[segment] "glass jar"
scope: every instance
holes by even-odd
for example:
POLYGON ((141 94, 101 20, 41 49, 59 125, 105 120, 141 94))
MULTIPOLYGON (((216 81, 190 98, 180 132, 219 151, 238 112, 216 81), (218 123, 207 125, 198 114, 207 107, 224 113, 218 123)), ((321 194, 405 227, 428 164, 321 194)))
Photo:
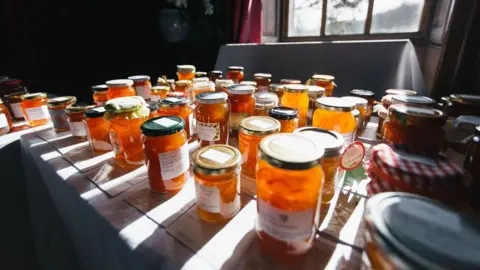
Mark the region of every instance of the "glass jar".
POLYGON ((4 100, 7 105, 11 115, 13 119, 19 121, 24 120, 24 117, 23 112, 20 105, 22 101, 23 97, 28 92, 16 92, 5 96, 4 100))
POLYGON ((157 79, 157 83, 156 86, 166 86, 170 88, 171 86, 169 82, 168 82, 166 78, 162 77, 158 77, 157 79))
POLYGON ((365 121, 367 124, 370 120, 371 116, 373 112, 373 107, 375 103, 375 96, 374 92, 367 90, 358 89, 354 89, 350 91, 350 95, 357 97, 363 98, 367 100, 367 104, 365 116, 365 121))
POLYGON ((230 79, 235 83, 237 84, 243 81, 244 79, 244 71, 243 73, 244 68, 241 66, 231 66, 227 68, 229 69, 228 70, 226 75, 226 79, 230 79))
POLYGON ((175 92, 180 92, 188 94, 188 88, 190 88, 192 84, 192 81, 188 80, 180 80, 175 82, 175 92))
POLYGON ((76 103, 66 107, 65 111, 67 116, 68 123, 69 129, 72 134, 72 137, 78 139, 83 140, 87 140, 87 130, 86 126, 84 122, 85 117, 84 115, 85 111, 90 109, 95 106, 90 106, 83 104, 76 103))
POLYGON ((108 90, 108 86, 104 84, 102 85, 96 85, 91 87, 91 88, 93 92, 93 100, 96 106, 100 106, 104 105, 107 100, 108 100, 107 96, 108 90))
POLYGON ((156 101, 147 101, 147 107, 150 111, 149 115, 149 119, 155 118, 160 116, 159 113, 159 103, 156 101))
POLYGON ((160 116, 176 116, 180 117, 184 120, 185 124, 184 125, 184 129, 187 134, 187 138, 190 139, 194 134, 194 117, 192 108, 189 105, 188 99, 184 98, 176 98, 168 97, 159 101, 159 107, 158 114, 160 116))
POLYGON ((255 90, 254 86, 242 85, 232 85, 227 87, 228 97, 228 102, 230 111, 229 120, 229 132, 230 144, 237 147, 238 137, 238 131, 240 127, 240 122, 247 117, 252 116, 254 112, 255 104, 255 99, 253 94, 255 90))
POLYGON ((141 128, 143 145, 144 149, 150 187, 154 192, 173 192, 181 189, 190 176, 189 169, 190 165, 189 148, 186 132, 184 130, 185 123, 182 118, 173 116, 162 116, 157 118, 151 119, 142 124, 141 128))
POLYGON ((195 109, 196 127, 195 129, 199 139, 200 147, 217 144, 227 144, 228 141, 229 127, 228 123, 229 119, 229 107, 226 101, 227 101, 228 95, 222 92, 207 92, 197 95, 196 99, 198 104, 195 109))
POLYGON ((254 92, 255 104, 255 109, 253 115, 256 116, 268 116, 270 110, 278 106, 278 97, 274 93, 264 92, 256 92, 255 94, 254 92))
POLYGON ((207 76, 207 72, 201 71, 196 71, 195 74, 195 78, 208 78, 207 76))
POLYGON ((417 106, 435 107, 437 103, 436 102, 435 100, 428 97, 422 96, 413 96, 397 95, 393 95, 392 98, 392 104, 404 104, 408 105, 417 106))
POLYGON ((105 82, 108 87, 107 95, 107 99, 110 100, 115 98, 131 96, 136 96, 136 92, 134 88, 132 87, 133 83, 133 81, 132 80, 124 79, 119 79, 115 80, 112 80, 105 82))
POLYGON ((336 85, 335 85, 334 81, 335 77, 330 75, 316 74, 312 76, 312 80, 313 84, 324 88, 325 90, 325 94, 328 98, 329 97, 333 96, 333 92, 336 85))
POLYGON ((321 196, 324 180, 323 171, 320 162, 325 151, 314 142, 307 138, 291 134, 276 134, 267 137, 261 141, 259 149, 259 158, 256 172, 257 194, 257 205, 256 232, 263 250, 271 255, 276 259, 288 264, 309 251, 314 246, 316 231, 319 227, 321 196))
POLYGON ((261 140, 271 134, 278 133, 280 130, 280 122, 273 118, 265 116, 253 116, 245 119, 240 123, 239 142, 239 149, 242 154, 242 158, 243 162, 242 167, 242 174, 247 177, 254 179, 255 177, 255 170, 257 163, 257 151, 261 140))
POLYGON ((308 86, 304 85, 296 84, 288 84, 284 86, 284 94, 281 102, 282 106, 287 107, 298 110, 298 115, 299 121, 298 126, 303 127, 307 125, 308 111, 309 102, 308 91, 308 86))
POLYGON ((382 138, 383 136, 383 124, 388 115, 388 111, 382 104, 378 104, 377 106, 376 104, 376 108, 378 116, 378 121, 376 135, 377 138, 382 138))
POLYGON ((167 93, 167 97, 182 98, 188 98, 187 93, 181 92, 175 92, 175 91, 173 92, 171 91, 167 93))
POLYGON ((78 100, 73 96, 63 96, 65 97, 60 97, 49 99, 48 98, 47 105, 49 112, 55 131, 58 132, 69 131, 69 126, 67 116, 65 109, 70 105, 74 104, 78 100))
POLYGON ((317 108, 314 113, 312 126, 324 129, 339 132, 344 138, 345 144, 349 144, 353 142, 357 125, 356 121, 352 113, 355 108, 355 103, 351 101, 335 97, 325 97, 317 100, 316 104, 317 108))
POLYGON ((224 92, 228 94, 227 89, 227 87, 234 84, 234 82, 232 80, 228 79, 217 79, 215 83, 215 91, 220 91, 224 92))
POLYGON ((281 133, 291 133, 298 128, 298 113, 296 110, 286 107, 278 107, 271 109, 269 112, 269 116, 279 121, 281 125, 280 132, 281 133))
POLYGON ((269 91, 270 92, 275 93, 279 99, 279 107, 281 104, 282 99, 284 92, 284 85, 280 84, 270 84, 269 91))
POLYGON ((152 85, 150 81, 150 77, 146 75, 135 75, 137 76, 132 76, 128 77, 128 79, 133 81, 134 82, 133 86, 136 92, 136 95, 142 97, 146 100, 150 100, 151 92, 152 85))
POLYGON ((173 79, 168 79, 166 80, 168 84, 170 87, 170 88, 172 92, 175 88, 175 80, 173 79))
POLYGON ((355 103, 355 107, 358 112, 359 112, 357 124, 357 130, 359 130, 363 129, 366 124, 367 124, 366 119, 367 110, 368 102, 366 99, 358 97, 352 96, 346 96, 341 98, 344 99, 349 100, 355 103))
POLYGON ((316 107, 316 101, 318 98, 325 97, 325 89, 321 87, 313 85, 309 85, 308 88, 309 105, 308 112, 307 121, 307 125, 311 125, 312 123, 313 117, 313 113, 316 107))
POLYGON ((239 84, 242 85, 248 85, 254 87, 255 91, 257 91, 257 83, 254 81, 243 81, 239 84))
POLYGON ((272 75, 267 73, 257 73, 255 74, 254 75, 254 79, 257 85, 257 90, 260 92, 268 92, 271 83, 271 79, 272 75))
POLYGON ((102 153, 112 151, 112 145, 110 144, 109 133, 109 125, 108 121, 104 117, 106 112, 105 107, 101 106, 86 110, 84 114, 84 121, 86 126, 88 139, 90 145, 93 153, 102 153))
POLYGON ((0 135, 4 135, 8 133, 13 129, 13 125, 12 121, 11 116, 7 108, 3 103, 2 99, 0 99, 0 135))
POLYGON ((215 83, 216 83, 217 80, 222 78, 222 71, 216 70, 214 70, 209 72, 209 80, 215 83))
POLYGON ((389 107, 388 119, 383 122, 383 142, 393 145, 402 145, 411 151, 419 153, 432 154, 438 154, 440 150, 446 145, 445 134, 442 128, 446 121, 446 118, 442 111, 432 108, 411 106, 402 104, 397 104, 389 107))
POLYGON ((451 94, 447 99, 447 105, 445 110, 448 116, 456 118, 462 115, 473 115, 480 116, 480 95, 455 94, 451 94))
POLYGON ((241 206, 240 189, 240 175, 239 170, 241 155, 237 149, 228 145, 212 145, 200 149, 196 151, 192 159, 195 184, 197 210, 200 218, 206 222, 217 223, 224 223, 233 218, 239 211, 241 206))
POLYGON ((192 84, 194 84, 200 82, 209 82, 209 81, 208 77, 197 77, 199 78, 195 78, 192 80, 192 84))
POLYGON ((44 93, 31 93, 23 95, 23 99, 20 106, 27 122, 31 127, 39 126, 47 124, 50 122, 50 115, 46 104, 47 102, 47 95, 44 93))
POLYGON ((195 77, 195 73, 196 69, 195 66, 191 65, 177 65, 177 72, 178 80, 193 80, 195 77))
POLYGON ((280 84, 284 85, 291 84, 301 84, 301 81, 296 79, 281 79, 280 84))
POLYGON ((198 82, 194 83, 193 88, 192 86, 193 100, 195 100, 196 95, 200 94, 198 93, 209 92, 214 92, 215 90, 215 84, 212 82, 208 81, 204 81, 202 82, 198 82))
POLYGON ((108 120, 110 127, 110 137, 116 160, 122 164, 124 160, 131 165, 141 165, 145 163, 141 139, 141 132, 140 127, 148 118, 150 113, 146 103, 142 97, 135 96, 133 97, 128 97, 118 98, 107 101, 105 108, 107 112, 104 117, 108 120))
POLYGON ((168 86, 154 86, 153 88, 152 86, 150 100, 156 102, 164 98, 166 98, 170 90, 170 87, 168 86))
POLYGON ((322 193, 322 204, 329 204, 334 196, 336 186, 342 186, 339 182, 340 160, 344 144, 344 139, 339 133, 323 129, 310 127, 306 127, 295 130, 294 134, 308 138, 316 142, 320 146, 324 148, 325 152, 321 162, 325 180, 322 193))

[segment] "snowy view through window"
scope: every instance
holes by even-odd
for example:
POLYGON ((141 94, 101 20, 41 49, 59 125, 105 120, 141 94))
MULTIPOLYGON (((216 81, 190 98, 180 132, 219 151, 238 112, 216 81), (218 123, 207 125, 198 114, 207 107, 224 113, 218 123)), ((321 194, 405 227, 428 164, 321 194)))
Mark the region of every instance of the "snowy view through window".
MULTIPOLYGON (((370 33, 395 33, 418 32, 420 24, 424 4, 424 0, 374 0, 370 33)), ((363 34, 365 30, 365 22, 367 17, 368 7, 368 0, 327 0, 327 7, 325 33, 327 35, 342 35, 363 34)), ((292 0, 289 7, 289 17, 288 36, 316 36, 320 35, 323 0, 292 0)))

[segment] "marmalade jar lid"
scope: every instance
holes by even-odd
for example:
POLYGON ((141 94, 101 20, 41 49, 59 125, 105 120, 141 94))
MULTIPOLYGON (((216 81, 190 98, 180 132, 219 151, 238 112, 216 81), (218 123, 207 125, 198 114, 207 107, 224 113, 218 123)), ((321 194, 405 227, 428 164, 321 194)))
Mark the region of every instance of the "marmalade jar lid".
POLYGON ((383 243, 384 248, 389 251, 389 255, 408 265, 404 268, 421 269, 478 269, 480 265, 480 257, 478 256, 480 248, 480 223, 478 219, 464 214, 458 213, 435 201, 421 196, 400 192, 387 192, 373 196, 367 201, 365 215, 365 219, 372 229, 371 229, 383 243))
POLYGON ((228 69, 228 71, 243 71, 244 69, 244 67, 240 66, 229 66, 228 69))
POLYGON ((284 90, 284 85, 282 84, 270 84, 269 89, 271 92, 275 92, 275 93, 279 92, 283 92, 284 90))
POLYGON ((151 92, 154 93, 161 92, 170 91, 170 87, 167 85, 158 85, 160 86, 155 86, 151 88, 151 92))
POLYGON ((23 95, 22 99, 25 100, 33 100, 38 99, 45 98, 47 97, 46 93, 43 93, 39 92, 37 93, 27 93, 23 95))
POLYGON ((205 92, 197 94, 195 98, 198 103, 203 104, 214 104, 223 103, 228 99, 228 95, 226 93, 222 92, 205 92))
POLYGON ((324 157, 334 157, 340 155, 344 145, 344 139, 342 135, 336 132, 318 128, 312 127, 304 127, 295 130, 293 134, 296 134, 310 139, 314 141, 319 145, 325 149, 324 157))
POLYGON ((101 92, 106 91, 108 90, 108 86, 106 84, 102 84, 100 85, 96 85, 91 87, 92 91, 95 92, 101 92))
POLYGON ((253 116, 243 119, 240 123, 240 132, 245 134, 263 136, 279 132, 280 128, 280 122, 272 117, 264 116, 253 116))
POLYGON ((147 106, 146 102, 145 101, 142 97, 138 96, 129 96, 127 97, 122 97, 109 100, 106 102, 105 107, 106 111, 114 113, 118 113, 133 112, 137 111, 147 106))
POLYGON ((368 100, 360 97, 352 96, 345 96, 340 98, 344 99, 349 100, 355 103, 357 107, 366 107, 368 103, 368 100))
POLYGON ((268 136, 261 140, 259 147, 259 154, 260 158, 266 161, 271 165, 275 167, 290 170, 306 170, 319 165, 324 154, 324 149, 311 139, 293 134, 281 133, 279 134, 275 134, 268 136))
POLYGON ((271 74, 267 73, 255 73, 253 77, 255 78, 253 79, 269 79, 273 76, 271 74))
POLYGON ((177 72, 183 73, 188 72, 193 72, 191 73, 195 72, 196 69, 195 66, 191 65, 177 65, 177 72))
POLYGON ((195 78, 192 80, 193 84, 203 82, 210 82, 208 77, 198 77, 196 78, 195 78))
POLYGON ((193 89, 196 90, 204 90, 215 91, 215 83, 214 83, 210 81, 206 80, 207 81, 203 81, 195 82, 193 85, 193 89))
POLYGON ((84 114, 85 118, 95 118, 102 117, 105 115, 106 111, 104 107, 103 106, 99 106, 97 107, 96 107, 86 110, 84 114))
POLYGON ((308 95, 313 98, 317 98, 321 97, 325 95, 325 88, 319 86, 313 85, 309 85, 308 88, 308 95))
POLYGON ((406 95, 408 96, 417 95, 417 92, 413 91, 414 90, 400 89, 387 89, 385 92, 390 95, 406 95))
POLYGON ((145 102, 147 103, 147 108, 151 111, 155 111, 159 109, 159 103, 156 101, 149 101, 145 102))
POLYGON ((183 130, 185 125, 185 121, 181 118, 176 116, 162 116, 156 118, 150 119, 144 122, 141 127, 142 134, 146 136, 164 136, 174 134, 183 130))
POLYGON ((250 85, 246 85, 236 84, 228 86, 227 87, 226 89, 229 94, 231 94, 235 95, 235 94, 239 95, 246 94, 253 94, 251 93, 255 92, 255 87, 250 85))
POLYGON ((126 87, 131 86, 135 83, 131 80, 127 79, 118 79, 114 80, 110 80, 106 82, 106 85, 109 87, 115 88, 118 87, 126 87))
POLYGON ((257 83, 254 81, 244 81, 240 82, 240 85, 249 85, 255 87, 257 86, 257 83))
POLYGON ((128 79, 131 80, 135 82, 140 82, 150 80, 150 76, 146 75, 135 75, 133 76, 129 76, 128 79))
POLYGON ((158 77, 157 80, 157 86, 162 86, 167 85, 168 87, 169 83, 166 81, 168 80, 162 77, 158 77))
POLYGON ((200 71, 196 71, 195 74, 195 78, 206 77, 207 77, 207 72, 200 71))
POLYGON ((298 116, 298 111, 294 109, 286 107, 275 107, 277 108, 272 108, 269 112, 269 116, 278 120, 289 120, 296 119, 298 116))
POLYGON ((284 85, 293 84, 301 84, 301 81, 296 79, 281 79, 280 82, 280 84, 284 85))
POLYGON ((316 81, 320 81, 329 82, 334 80, 335 78, 335 77, 331 75, 321 74, 314 74, 312 77, 313 80, 316 81))
POLYGON ((85 112, 85 111, 94 107, 93 105, 89 105, 82 103, 75 103, 71 105, 68 105, 65 110, 67 112, 85 112))
POLYGON ((189 100, 186 98, 167 97, 166 98, 159 100, 158 103, 161 108, 175 108, 185 106, 189 104, 189 100))
POLYGON ((220 76, 224 73, 222 71, 218 70, 214 70, 209 72, 211 76, 212 75, 220 76))
POLYGON ((480 105, 480 95, 459 94, 458 94, 453 94, 449 96, 452 101, 464 104, 475 105, 480 105))
POLYGON ((428 97, 422 96, 411 96, 399 95, 395 95, 393 96, 392 97, 392 103, 395 104, 401 103, 411 105, 413 105, 434 106, 437 102, 435 100, 428 97))
POLYGON ((305 85, 299 84, 285 84, 284 87, 284 91, 288 92, 301 93, 305 93, 309 91, 309 87, 305 85))
POLYGON ((73 96, 61 96, 63 97, 59 97, 48 99, 47 104, 49 106, 53 107, 63 105, 65 105, 69 103, 75 103, 77 100, 77 98, 73 96))
POLYGON ((226 87, 230 85, 233 85, 234 84, 233 80, 227 79, 218 79, 215 81, 215 85, 218 87, 226 87))
POLYGON ((188 86, 192 84, 192 81, 188 80, 177 80, 179 81, 175 81, 175 85, 177 86, 184 87, 188 86))
POLYGON ((221 175, 231 171, 239 167, 241 159, 241 154, 238 149, 229 145, 212 145, 201 148, 195 152, 192 159, 193 163, 193 172, 199 172, 206 175, 221 175))
POLYGON ((279 100, 277 95, 275 93, 263 92, 256 92, 258 93, 254 93, 255 101, 256 104, 262 105, 275 104, 275 105, 278 104, 279 100))
POLYGON ((354 89, 350 91, 350 93, 351 95, 360 97, 365 98, 371 98, 375 96, 375 93, 373 91, 360 89, 354 89))
POLYGON ((322 109, 332 111, 346 112, 350 112, 354 110, 356 105, 353 101, 336 97, 324 97, 316 100, 316 107, 322 109))

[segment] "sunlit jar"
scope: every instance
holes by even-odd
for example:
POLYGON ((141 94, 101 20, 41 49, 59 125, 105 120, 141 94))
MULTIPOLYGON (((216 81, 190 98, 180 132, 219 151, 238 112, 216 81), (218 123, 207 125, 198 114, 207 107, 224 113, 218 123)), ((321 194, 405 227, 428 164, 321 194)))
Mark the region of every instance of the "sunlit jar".
POLYGON ((240 190, 240 174, 239 170, 241 155, 237 149, 228 145, 214 145, 201 148, 194 153, 193 160, 193 170, 195 182, 196 203, 199 216, 203 221, 214 223, 225 223, 238 213, 241 207, 240 190))
POLYGON ((195 130, 199 139, 200 147, 217 144, 227 144, 229 133, 229 107, 226 101, 227 101, 228 95, 222 92, 207 92, 197 95, 196 100, 198 104, 195 108, 195 113, 196 125, 195 130))
POLYGON ((188 98, 187 93, 181 92, 175 92, 175 91, 173 92, 171 91, 167 93, 167 97, 183 98, 188 98))
POLYGON ((54 128, 56 132, 69 131, 69 126, 67 116, 65 109, 70 105, 74 104, 78 100, 73 96, 66 96, 60 97, 50 99, 47 101, 47 105, 52 122, 54 128))
MULTIPOLYGON (((193 84, 192 89, 193 97, 197 97, 195 96, 197 95, 204 92, 211 92, 215 91, 215 84, 212 82, 208 81, 205 81, 201 82, 197 82, 193 84)), ((195 98, 192 99, 195 100, 195 98)))
POLYGON ((301 84, 301 81, 296 79, 281 79, 280 84, 284 85, 291 84, 301 84))
POLYGON ((228 94, 227 89, 227 87, 234 84, 234 82, 232 80, 228 79, 217 79, 215 83, 215 91, 220 91, 224 92, 228 94))
POLYGON ((142 97, 146 100, 150 100, 151 91, 152 85, 150 81, 150 77, 146 75, 135 75, 137 76, 132 76, 128 77, 128 79, 133 81, 134 82, 133 86, 136 92, 136 95, 142 97))
POLYGON ((357 111, 358 109, 359 114, 357 124, 357 129, 360 130, 367 124, 366 119, 367 108, 368 104, 368 100, 367 100, 363 98, 352 96, 346 96, 341 98, 344 99, 349 100, 355 103, 355 107, 357 111))
POLYGON ((268 73, 255 73, 253 77, 254 77, 254 81, 256 82, 257 86, 257 91, 262 92, 268 92, 271 83, 271 79, 272 75, 268 73))
POLYGON ((279 121, 281 125, 280 132, 281 133, 291 133, 298 128, 298 113, 296 110, 286 107, 278 107, 271 109, 269 112, 269 116, 279 121))
POLYGON ((50 122, 50 115, 46 104, 47 102, 47 97, 45 93, 30 93, 24 95, 20 106, 27 122, 31 127, 39 126, 47 124, 50 122))
POLYGON ((393 95, 392 98, 392 104, 403 104, 415 106, 421 106, 432 107, 432 108, 436 106, 436 102, 435 100, 428 97, 422 96, 413 96, 397 95, 393 95))
POLYGON ((314 85, 309 85, 308 88, 309 105, 308 112, 307 121, 307 125, 311 125, 313 116, 313 112, 315 111, 316 107, 316 101, 318 98, 325 97, 325 88, 314 85))
POLYGON ((281 101, 284 94, 284 85, 280 84, 270 84, 269 88, 269 92, 275 93, 279 99, 279 105, 281 105, 281 101))
POLYGON ((196 69, 195 66, 191 65, 177 65, 177 74, 178 80, 193 80, 195 77, 195 73, 196 69))
POLYGON ((184 130, 184 122, 182 118, 173 116, 163 116, 157 118, 151 119, 145 122, 141 127, 143 145, 147 167, 149 184, 151 189, 156 192, 173 192, 181 189, 190 176, 189 170, 190 164, 189 153, 189 149, 186 132, 184 130))
POLYGON ((84 115, 85 119, 84 120, 87 130, 88 140, 93 153, 100 153, 112 151, 112 145, 110 144, 109 131, 109 125, 108 121, 103 117, 106 112, 104 107, 100 106, 85 111, 84 115))
POLYGON ((149 110, 146 103, 143 98, 136 96, 132 97, 123 97, 107 101, 105 108, 107 112, 104 117, 109 121, 110 127, 110 137, 116 160, 121 162, 124 161, 131 165, 142 165, 145 161, 142 147, 140 126, 149 118, 149 110))
POLYGON ((170 90, 170 87, 168 86, 154 86, 153 88, 152 86, 150 100, 155 102, 167 97, 168 94, 170 90))
POLYGON ((324 129, 338 132, 343 136, 346 144, 353 142, 356 130, 357 124, 352 112, 355 108, 355 103, 348 100, 335 97, 325 97, 317 100, 316 104, 317 108, 314 113, 312 126, 324 129))
POLYGON ((256 92, 255 94, 254 92, 255 102, 255 109, 253 115, 256 116, 269 116, 269 111, 274 108, 278 106, 279 101, 277 96, 273 93, 265 92, 256 92))
POLYGON ((102 85, 96 85, 91 87, 93 94, 93 100, 96 106, 100 106, 104 105, 107 100, 108 100, 107 96, 108 90, 108 86, 104 84, 102 85))
POLYGON ((192 84, 192 81, 186 80, 180 80, 175 82, 175 92, 189 93, 188 92, 188 88, 190 88, 192 84))
POLYGON ((20 106, 21 103, 23 98, 23 95, 27 94, 27 92, 16 92, 18 93, 14 93, 7 95, 5 95, 4 100, 6 105, 7 103, 8 107, 8 108, 13 119, 18 121, 23 120, 24 120, 24 117, 23 112, 20 106))
POLYGON ((323 129, 309 127, 306 127, 295 130, 294 134, 295 134, 308 138, 316 142, 320 146, 324 148, 325 152, 321 162, 322 167, 325 179, 322 194, 322 204, 329 204, 334 196, 336 186, 341 186, 340 180, 338 177, 340 160, 344 144, 344 139, 339 133, 323 129))
POLYGON ((255 88, 255 91, 257 91, 257 83, 254 81, 243 81, 239 84, 242 85, 247 85, 251 86, 255 88))
POLYGON ((375 101, 375 96, 374 92, 367 90, 358 89, 354 89, 350 91, 350 94, 353 96, 363 98, 367 100, 368 101, 366 109, 365 120, 365 121, 367 124, 370 120, 371 116, 373 112, 373 108, 375 101))
POLYGON ((150 111, 149 115, 149 119, 155 118, 159 116, 159 103, 156 101, 147 101, 147 107, 150 111))
POLYGON ((336 85, 335 84, 333 80, 335 79, 335 77, 330 75, 316 74, 312 76, 312 80, 313 84, 324 88, 325 90, 325 94, 328 98, 329 97, 333 96, 333 92, 336 85))
POLYGON ((216 70, 214 70, 209 72, 209 80, 215 83, 216 83, 217 80, 222 78, 222 71, 216 70))
POLYGON ((388 114, 388 110, 381 104, 379 104, 375 106, 378 116, 378 121, 376 135, 377 138, 382 138, 383 136, 383 124, 388 114))
POLYGON ((118 79, 116 80, 112 80, 105 82, 108 87, 107 95, 107 99, 110 100, 115 98, 131 96, 136 96, 136 92, 134 88, 132 86, 134 82, 132 80, 124 79, 118 79))
POLYGON ((227 87, 228 97, 228 102, 230 111, 229 120, 229 132, 230 144, 237 147, 238 133, 240 122, 245 118, 253 115, 255 106, 255 99, 253 94, 255 90, 254 86, 244 85, 237 85, 239 84, 227 87))
POLYGON ((228 70, 226 75, 226 79, 230 79, 235 83, 237 84, 243 81, 244 79, 244 71, 243 73, 244 68, 240 66, 231 66, 227 68, 229 69, 228 70))
POLYGON ((85 111, 90 109, 95 106, 90 106, 83 104, 76 103, 66 107, 65 111, 67 116, 68 123, 69 129, 72 134, 72 137, 78 139, 83 140, 87 140, 87 130, 86 126, 84 122, 85 117, 84 115, 85 111))
POLYGON ((255 177, 255 170, 257 163, 257 151, 261 140, 271 134, 278 133, 280 130, 280 122, 273 118, 266 116, 253 116, 245 119, 240 123, 239 142, 239 149, 242 154, 242 158, 243 162, 242 167, 242 173, 253 180, 255 177))
POLYGON ((307 125, 308 111, 309 101, 308 90, 308 86, 299 84, 288 84, 284 86, 284 94, 282 97, 281 106, 292 108, 298 110, 299 123, 298 126, 303 127, 307 125))
POLYGON ((200 71, 196 71, 195 74, 195 78, 204 78, 202 77, 208 78, 207 73, 208 72, 200 71))
POLYGON ((3 103, 2 99, 0 97, 0 135, 4 135, 11 131, 13 129, 13 125, 12 121, 11 116, 7 108, 3 103))
POLYGON ((301 255, 305 254, 313 247, 317 228, 319 227, 321 196, 324 180, 323 170, 320 163, 325 151, 313 141, 307 138, 292 134, 276 134, 267 137, 261 141, 259 148, 259 158, 256 171, 257 197, 257 207, 256 230, 262 249, 278 260, 287 263, 294 261, 301 255))
POLYGON ((187 134, 187 138, 189 139, 193 136, 194 132, 194 117, 192 108, 189 105, 188 99, 184 98, 176 98, 168 97, 159 101, 159 107, 158 114, 160 116, 176 116, 180 117, 184 120, 185 124, 184 125, 184 129, 187 134))

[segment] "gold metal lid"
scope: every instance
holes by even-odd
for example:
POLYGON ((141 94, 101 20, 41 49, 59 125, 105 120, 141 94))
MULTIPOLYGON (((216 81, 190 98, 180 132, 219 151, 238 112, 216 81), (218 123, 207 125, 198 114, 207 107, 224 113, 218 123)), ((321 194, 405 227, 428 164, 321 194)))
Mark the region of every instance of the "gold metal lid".
POLYGON ((201 104, 215 104, 224 103, 228 99, 228 95, 226 93, 219 91, 215 91, 217 92, 204 92, 200 93, 195 96, 196 101, 201 104))
POLYGON ((269 135, 271 134, 278 133, 281 125, 279 121, 271 117, 265 116, 253 116, 243 119, 240 123, 240 132, 250 135, 263 136, 269 135))
POLYGON ((42 93, 40 92, 38 93, 28 93, 23 95, 22 99, 25 100, 33 100, 38 99, 45 98, 47 97, 46 93, 42 93))
POLYGON ((354 102, 349 100, 336 97, 324 97, 316 100, 316 106, 317 108, 326 110, 331 111, 346 112, 350 112, 354 110, 355 108, 355 104, 354 102))
POLYGON ((65 111, 68 112, 85 112, 85 111, 93 108, 96 106, 79 103, 76 103, 71 105, 70 105, 66 107, 65 111))
POLYGON ((273 76, 271 74, 267 73, 255 73, 253 77, 255 78, 253 79, 269 79, 273 76))
POLYGON ((409 96, 413 95, 417 95, 417 92, 413 91, 414 90, 400 89, 387 89, 385 92, 390 95, 405 95, 409 96))
POLYGON ((360 97, 350 96, 345 96, 340 98, 345 99, 354 102, 356 105, 356 107, 366 107, 368 103, 368 100, 360 97))
POLYGON ((244 81, 240 82, 240 85, 249 85, 255 87, 257 87, 257 83, 253 81, 244 81))
POLYGON ((312 77, 313 80, 316 81, 320 81, 329 82, 334 80, 335 78, 334 76, 323 74, 314 74, 312 77))
POLYGON ((151 92, 154 93, 168 91, 166 92, 170 91, 170 87, 166 85, 158 85, 160 86, 155 86, 151 88, 151 92))
POLYGON ((186 86, 190 86, 192 83, 192 81, 188 80, 177 80, 179 81, 175 81, 175 86, 186 87, 186 86))
POLYGON ((228 71, 236 71, 240 72, 238 71, 243 71, 244 69, 244 67, 240 66, 229 66, 228 69, 228 71))
POLYGON ((278 104, 279 100, 277 95, 275 93, 267 92, 256 92, 258 93, 254 93, 255 101, 256 104, 266 105, 269 104, 278 104))
POLYGON ((191 65, 177 65, 177 72, 183 73, 188 72, 194 73, 196 70, 195 66, 191 65))
POLYGON ((127 79, 118 79, 114 80, 110 80, 106 82, 106 85, 109 87, 115 88, 118 87, 126 87, 131 86, 135 83, 131 80, 127 79))
POLYGON ((332 157, 340 155, 344 145, 344 139, 342 135, 334 131, 319 128, 311 127, 304 127, 302 128, 296 129, 293 133, 310 139, 315 142, 319 145, 324 148, 325 152, 325 157, 332 157))
POLYGON ((193 163, 193 171, 206 175, 221 175, 232 171, 236 169, 240 166, 241 154, 238 149, 229 145, 212 145, 201 148, 195 152, 192 159, 193 163))
POLYGON ((48 99, 47 104, 48 106, 52 106, 53 107, 70 103, 75 103, 77 100, 77 98, 73 96, 64 96, 62 97, 58 97, 50 99, 48 99))
POLYGON ((308 86, 300 84, 285 84, 284 86, 284 90, 287 92, 301 93, 305 93, 308 92, 309 88, 308 86))

